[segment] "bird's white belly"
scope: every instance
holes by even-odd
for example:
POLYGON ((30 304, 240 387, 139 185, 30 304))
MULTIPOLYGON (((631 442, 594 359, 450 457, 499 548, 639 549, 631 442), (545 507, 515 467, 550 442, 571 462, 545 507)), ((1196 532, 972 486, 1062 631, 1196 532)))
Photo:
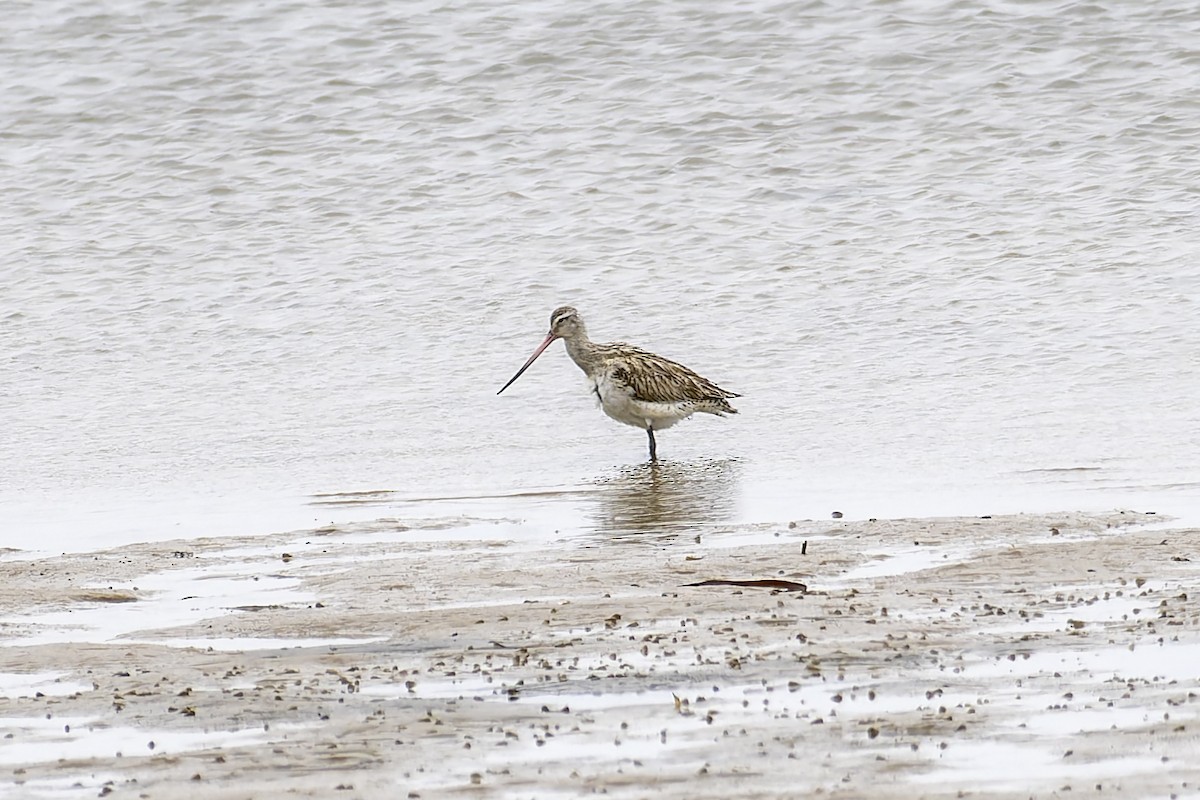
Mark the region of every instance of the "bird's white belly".
POLYGON ((607 374, 603 374, 589 379, 589 387, 597 398, 599 404, 605 413, 616 421, 643 429, 663 430, 690 416, 695 410, 691 403, 657 403, 638 400, 633 397, 628 386, 610 379, 607 374))

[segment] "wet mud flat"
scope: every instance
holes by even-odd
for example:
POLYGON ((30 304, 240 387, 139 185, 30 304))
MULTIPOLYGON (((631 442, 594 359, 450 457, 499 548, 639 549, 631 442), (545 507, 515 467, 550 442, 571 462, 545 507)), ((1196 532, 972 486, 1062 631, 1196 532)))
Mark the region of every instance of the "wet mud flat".
POLYGON ((525 797, 832 798, 1188 797, 1200 794, 1200 532, 1170 528, 1151 515, 1116 512, 981 518, 799 522, 708 529, 685 535, 515 541, 489 521, 373 522, 261 537, 179 541, 34 560, 9 552, 0 563, 0 797, 262 798, 525 797), (769 582, 758 586, 686 585, 721 580, 769 582))

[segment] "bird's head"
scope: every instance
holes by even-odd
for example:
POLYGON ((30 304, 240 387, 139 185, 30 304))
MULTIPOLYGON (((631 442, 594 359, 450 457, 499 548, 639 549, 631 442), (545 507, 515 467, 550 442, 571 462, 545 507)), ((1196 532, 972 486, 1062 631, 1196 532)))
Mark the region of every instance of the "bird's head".
POLYGON ((558 307, 551 315, 549 336, 555 339, 559 338, 570 339, 585 331, 583 322, 575 308, 568 306, 558 307))

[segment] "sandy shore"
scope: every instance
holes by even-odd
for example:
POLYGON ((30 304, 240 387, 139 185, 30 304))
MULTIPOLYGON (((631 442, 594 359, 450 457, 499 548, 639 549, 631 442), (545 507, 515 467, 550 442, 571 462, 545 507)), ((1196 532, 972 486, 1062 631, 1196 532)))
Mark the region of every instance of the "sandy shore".
POLYGON ((269 797, 619 797, 728 798, 1187 797, 1200 788, 1200 551, 1196 531, 1170 529, 1154 516, 1126 513, 952 519, 802 522, 720 528, 699 535, 519 540, 489 521, 374 522, 268 536, 180 541, 34 560, 9 552, 0 559, 0 797, 264 798, 269 797), (802 581, 809 591, 685 584, 716 579, 802 581))

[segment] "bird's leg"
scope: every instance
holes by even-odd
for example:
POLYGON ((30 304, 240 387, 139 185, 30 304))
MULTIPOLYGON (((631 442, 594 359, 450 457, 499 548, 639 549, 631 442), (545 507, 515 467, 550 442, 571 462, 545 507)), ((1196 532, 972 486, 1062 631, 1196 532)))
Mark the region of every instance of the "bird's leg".
POLYGON ((647 427, 647 431, 649 440, 649 445, 650 461, 657 461, 656 450, 656 443, 653 428, 651 427, 647 427))

